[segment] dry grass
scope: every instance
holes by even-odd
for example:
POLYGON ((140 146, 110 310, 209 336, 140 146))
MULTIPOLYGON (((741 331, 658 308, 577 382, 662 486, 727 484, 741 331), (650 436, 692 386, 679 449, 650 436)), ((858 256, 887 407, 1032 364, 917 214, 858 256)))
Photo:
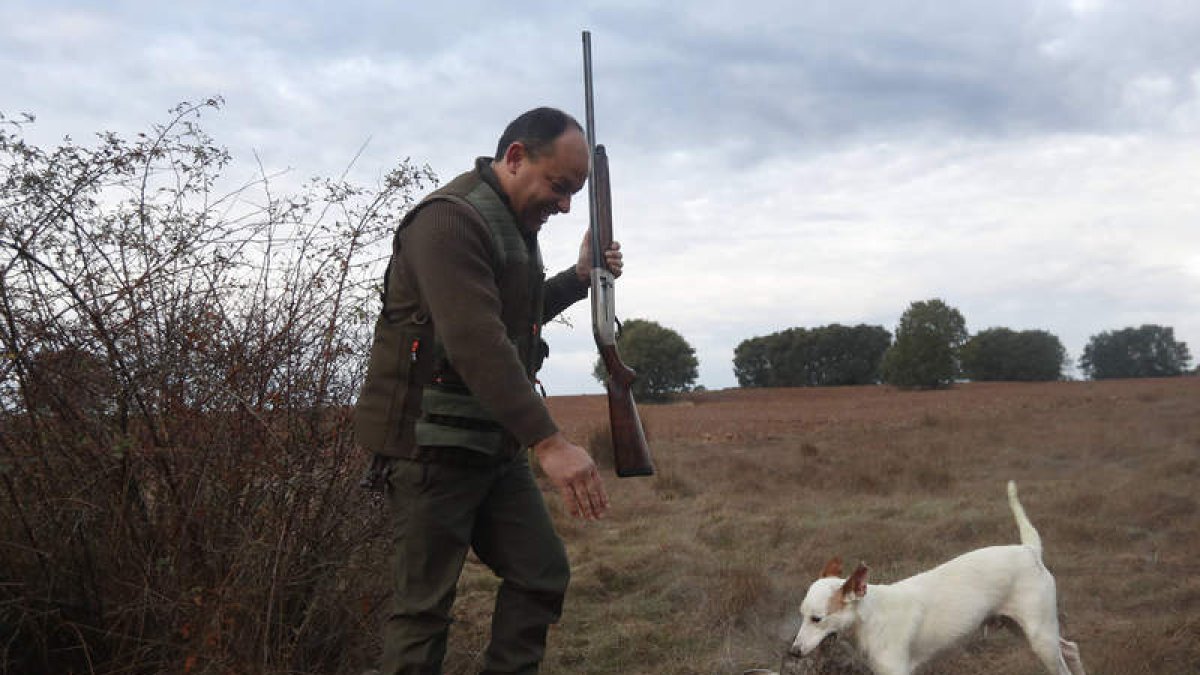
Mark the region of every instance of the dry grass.
MULTIPOLYGON (((1027 384, 968 384, 947 391, 901 392, 884 387, 706 392, 674 405, 642 406, 659 472, 651 479, 607 480, 614 510, 599 524, 581 524, 555 513, 573 559, 574 579, 564 621, 554 629, 545 673, 739 673, 750 667, 777 667, 795 629, 795 609, 813 575, 831 554, 868 562, 876 582, 896 581, 974 547, 1018 541, 1003 491, 1006 479, 1019 482, 1023 502, 1046 543, 1046 561, 1058 579, 1063 630, 1079 644, 1091 674, 1165 675, 1200 671, 1200 575, 1196 575, 1200 525, 1200 382, 1193 378, 1162 380, 1027 384)), ((1016 629, 992 627, 927 667, 927 674, 1040 673, 1039 667, 1016 629)), ((491 584, 487 570, 472 566, 465 578, 449 673, 471 673, 486 640, 491 584)), ((555 414, 574 438, 588 440, 605 418, 603 397, 551 398, 555 414)))
MULTIPOLYGON (((947 391, 903 392, 886 387, 717 391, 641 409, 657 465, 655 477, 620 480, 605 468, 613 510, 598 524, 568 519, 556 495, 548 500, 573 562, 573 579, 563 622, 553 629, 544 674, 736 674, 753 667, 777 668, 796 629, 796 608, 812 578, 830 555, 870 564, 875 582, 896 581, 975 547, 1018 541, 1003 484, 1015 478, 1058 581, 1062 621, 1093 675, 1168 675, 1200 672, 1200 497, 1200 379, 1027 384, 968 384, 947 391)), ((0 547, 0 673, 317 673, 356 675, 374 661, 388 580, 387 535, 379 503, 356 487, 362 457, 350 451, 345 430, 295 426, 294 450, 250 453, 255 439, 208 424, 197 452, 100 454, 77 466, 126 467, 127 472, 35 471, 34 465, 0 463, 6 493, 0 547), (136 488, 140 509, 123 507, 136 488), (151 479, 174 478, 166 488, 151 479)), ((497 582, 484 566, 471 560, 462 579, 445 673, 455 675, 479 672, 497 582)), ((929 666, 925 675, 1041 672, 1016 629, 995 625, 929 666)), ((607 464, 604 397, 551 398, 556 419, 607 464)), ((90 455, 63 451, 55 462, 84 462, 90 455)), ((818 672, 862 673, 853 667, 829 667, 818 672)))

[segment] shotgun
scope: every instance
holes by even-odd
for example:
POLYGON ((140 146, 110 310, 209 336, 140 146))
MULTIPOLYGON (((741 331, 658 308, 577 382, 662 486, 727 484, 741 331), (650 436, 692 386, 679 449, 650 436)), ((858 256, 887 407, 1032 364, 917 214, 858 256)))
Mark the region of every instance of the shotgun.
POLYGON ((615 472, 620 477, 653 475, 654 470, 643 428, 631 390, 637 374, 621 361, 616 345, 615 278, 606 265, 604 254, 612 244, 611 190, 607 156, 604 146, 595 144, 590 32, 583 31, 586 131, 590 162, 589 190, 591 249, 591 297, 593 333, 603 365, 608 375, 605 382, 607 392, 615 472))

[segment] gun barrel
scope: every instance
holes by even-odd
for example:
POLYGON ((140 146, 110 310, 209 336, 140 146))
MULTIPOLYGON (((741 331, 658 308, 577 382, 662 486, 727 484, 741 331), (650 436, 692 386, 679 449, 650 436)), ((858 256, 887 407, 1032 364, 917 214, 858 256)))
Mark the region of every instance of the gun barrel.
POLYGON ((582 34, 584 70, 585 98, 585 131, 588 148, 589 162, 589 176, 588 185, 590 236, 593 267, 604 267, 604 254, 611 242, 611 226, 609 226, 609 241, 605 242, 602 237, 602 226, 604 196, 599 191, 600 182, 607 180, 607 163, 603 155, 603 147, 597 148, 595 137, 594 94, 592 72, 591 41, 590 32, 585 30, 582 34), (597 152, 601 153, 601 157, 597 157, 597 152), (598 175, 604 173, 603 179, 598 175))
POLYGON ((585 94, 585 121, 586 127, 585 131, 589 149, 594 149, 595 145, 594 120, 594 99, 592 73, 591 42, 590 32, 585 30, 582 34, 585 94))

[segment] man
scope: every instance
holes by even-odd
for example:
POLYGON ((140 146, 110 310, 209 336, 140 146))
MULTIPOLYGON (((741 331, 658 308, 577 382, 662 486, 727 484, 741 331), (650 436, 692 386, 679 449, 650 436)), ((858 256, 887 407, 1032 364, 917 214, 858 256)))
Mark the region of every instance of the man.
MULTIPOLYGON (((609 503, 600 475, 587 451, 563 437, 534 387, 534 376, 547 352, 540 335, 544 322, 587 295, 590 284, 590 238, 585 236, 576 265, 546 280, 536 236, 551 215, 569 212, 572 196, 583 187, 589 168, 588 145, 578 121, 556 109, 538 108, 520 115, 502 134, 494 158, 477 158, 474 168, 426 197, 399 223, 384 283, 384 306, 376 327, 368 374, 356 410, 356 433, 362 446, 387 458, 386 489, 395 521, 396 560, 393 605, 384 629, 383 674, 441 673, 456 584, 469 548, 501 578, 483 673, 536 673, 543 654, 548 626, 559 618, 569 577, 567 557, 528 465, 528 447, 574 517, 593 519, 603 516, 609 503)), ((604 256, 611 271, 619 276, 623 258, 616 243, 604 256)))

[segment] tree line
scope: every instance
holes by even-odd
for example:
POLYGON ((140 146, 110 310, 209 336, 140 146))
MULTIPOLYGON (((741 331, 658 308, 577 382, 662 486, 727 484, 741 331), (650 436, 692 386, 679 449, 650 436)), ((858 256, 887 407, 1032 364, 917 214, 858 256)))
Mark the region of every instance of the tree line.
POLYGON ((810 386, 827 386, 869 384, 878 381, 882 359, 891 342, 892 334, 880 326, 833 324, 812 329, 792 328, 763 337, 743 341, 734 351, 734 372, 741 387, 810 386))
MULTIPOLYGON (((940 299, 912 302, 900 318, 894 334, 881 326, 832 324, 813 328, 795 327, 744 340, 734 350, 733 369, 739 387, 843 386, 883 383, 913 389, 946 387, 958 381, 1052 381, 1065 379, 1070 360, 1059 338, 1046 330, 1017 330, 995 326, 970 335, 961 312, 940 299)), ((1093 334, 1077 364, 1085 377, 1095 379, 1178 376, 1187 374, 1191 357, 1186 343, 1176 340, 1171 327, 1149 324, 1093 334)), ((643 375, 634 385, 634 394, 642 400, 659 400, 691 389, 699 372, 694 350, 681 335, 652 321, 637 319, 626 322, 627 329, 618 339, 618 346, 626 363, 643 375)), ((597 363, 596 377, 601 380, 602 370, 597 363)))

